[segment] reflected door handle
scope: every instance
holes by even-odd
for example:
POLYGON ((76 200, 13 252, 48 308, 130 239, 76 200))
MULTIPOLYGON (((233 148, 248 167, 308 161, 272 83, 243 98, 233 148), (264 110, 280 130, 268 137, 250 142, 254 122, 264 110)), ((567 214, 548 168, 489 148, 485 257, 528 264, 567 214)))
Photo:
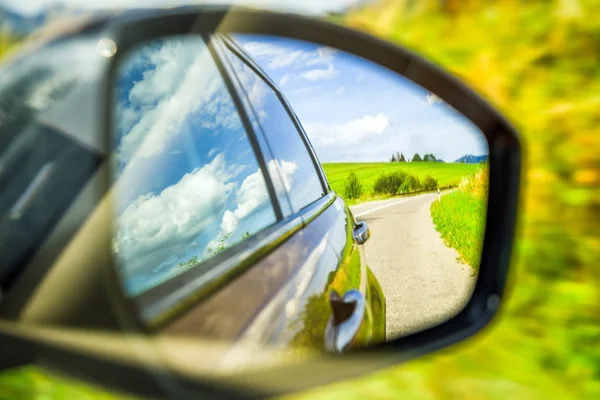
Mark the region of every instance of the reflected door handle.
POLYGON ((366 222, 362 221, 356 224, 353 229, 353 235, 354 241, 358 244, 362 245, 363 244, 369 239, 370 235, 370 231, 366 222))
POLYGON ((326 328, 325 337, 325 347, 327 351, 342 353, 348 347, 359 332, 365 312, 365 298, 359 290, 353 289, 345 293, 342 298, 335 290, 330 291, 329 300, 331 308, 331 314, 326 328))

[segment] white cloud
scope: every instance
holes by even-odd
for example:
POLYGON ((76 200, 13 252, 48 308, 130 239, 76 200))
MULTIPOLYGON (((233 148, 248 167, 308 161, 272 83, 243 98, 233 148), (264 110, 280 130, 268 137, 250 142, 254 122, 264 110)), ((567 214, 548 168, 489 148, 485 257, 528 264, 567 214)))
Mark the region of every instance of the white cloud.
POLYGON ((306 61, 305 65, 310 66, 321 64, 329 64, 333 62, 335 54, 337 54, 339 50, 327 47, 320 47, 316 49, 316 56, 311 58, 306 61))
POLYGON ((315 69, 302 73, 301 76, 305 79, 311 81, 315 81, 332 78, 337 72, 335 68, 332 64, 329 64, 327 69, 315 69))
POLYGON ((345 86, 343 86, 339 87, 336 91, 337 93, 342 94, 345 92, 346 88, 345 86))
POLYGON ((292 74, 289 74, 287 73, 283 75, 279 82, 279 85, 283 87, 287 82, 289 82, 292 77, 292 74))
MULTIPOLYGON (((232 211, 226 210, 223 216, 221 224, 221 232, 218 237, 222 237, 224 233, 230 233, 237 229, 239 224, 239 220, 232 211)), ((216 239, 207 244, 207 249, 213 248, 218 244, 216 239)))
POLYGON ((268 194, 262 172, 259 168, 256 172, 248 176, 243 182, 237 194, 237 208, 233 211, 227 210, 224 215, 221 226, 223 233, 230 233, 237 229, 240 220, 248 215, 262 204, 266 202, 268 198, 268 194))
POLYGON ((315 88, 310 86, 309 87, 305 87, 293 90, 291 93, 297 94, 310 92, 314 90, 315 88))
POLYGON ((278 69, 288 67, 293 64, 299 61, 306 53, 300 50, 290 52, 282 52, 279 56, 272 59, 268 66, 271 69, 278 69))
POLYGON ((124 265, 129 273, 150 265, 157 266, 168 260, 172 254, 183 254, 183 247, 207 228, 215 224, 224 211, 227 199, 236 185, 229 181, 231 177, 227 171, 227 163, 222 152, 209 164, 183 176, 180 181, 166 188, 158 194, 144 194, 128 205, 118 218, 115 246, 124 265))
POLYGON ((239 165, 233 164, 228 168, 228 172, 232 177, 236 177, 240 174, 245 170, 251 167, 248 165, 239 165))
POLYGON ((248 52, 253 58, 264 58, 268 63, 268 68, 273 69, 278 69, 287 67, 295 63, 303 62, 309 55, 309 53, 299 50, 290 51, 287 47, 278 46, 274 44, 262 42, 249 42, 243 45, 244 50, 248 52))
MULTIPOLYGON (((209 253, 209 249, 214 248, 220 244, 219 241, 226 235, 234 234, 244 220, 250 220, 254 214, 259 210, 267 210, 266 214, 262 216, 258 215, 258 219, 254 218, 244 231, 254 233, 256 232, 271 222, 275 222, 271 207, 265 208, 269 203, 269 196, 262 171, 258 168, 255 172, 245 178, 237 192, 236 199, 236 206, 234 210, 226 210, 223 214, 220 227, 220 231, 213 240, 210 241, 205 248, 205 253, 209 253)), ((266 166, 272 176, 279 175, 286 190, 290 190, 293 183, 293 176, 298 169, 297 163, 293 162, 271 160, 266 166)))
POLYGON ((293 49, 288 46, 282 46, 271 43, 269 43, 255 41, 242 44, 243 48, 255 59, 261 59, 266 62, 268 68, 272 70, 290 67, 297 68, 313 66, 323 64, 331 64, 334 60, 334 56, 337 52, 336 50, 321 46, 312 51, 293 49))
POLYGON ((266 57, 273 58, 278 56, 285 55, 284 49, 271 43, 267 43, 259 41, 252 42, 248 42, 242 45, 244 50, 247 52, 253 57, 257 58, 262 57, 266 57))
POLYGON ((271 160, 268 164, 269 175, 274 176, 278 170, 284 187, 286 191, 290 191, 293 184, 293 177, 294 173, 298 170, 298 165, 294 162, 290 162, 283 160, 278 161, 278 162, 271 160))
POLYGON ((209 151, 207 155, 209 157, 207 158, 211 158, 218 152, 218 148, 214 147, 216 148, 213 148, 209 151))
POLYGON ((188 72, 197 60, 198 54, 189 50, 204 50, 202 45, 195 41, 168 40, 160 49, 156 50, 144 48, 140 56, 142 62, 148 62, 157 68, 144 71, 142 80, 135 83, 129 94, 129 99, 132 103, 137 105, 152 104, 163 98, 174 94, 188 74, 188 72))
POLYGON ((126 132, 131 129, 131 128, 136 122, 140 117, 140 113, 130 107, 118 107, 117 112, 116 119, 118 124, 117 129, 121 132, 126 132))
POLYGON ((375 136, 382 135, 390 125, 388 118, 381 113, 374 116, 364 116, 360 118, 352 120, 340 125, 328 125, 324 124, 306 125, 305 128, 312 142, 317 146, 346 146, 358 143, 366 139, 370 140, 375 136))
MULTIPOLYGON (((247 64, 243 63, 238 59, 232 59, 241 82, 242 87, 246 88, 248 99, 242 97, 242 101, 255 110, 258 116, 259 123, 269 116, 265 109, 265 103, 266 97, 271 90, 267 84, 254 73, 254 71, 247 66, 247 64), (247 103, 249 99, 250 104, 247 103)), ((257 129, 256 121, 252 121, 254 128, 257 129)))
MULTIPOLYGON (((241 185, 236 197, 237 205, 234 211, 227 210, 222 217, 221 230, 217 238, 221 237, 225 234, 234 232, 237 228, 241 220, 245 218, 268 201, 269 197, 262 171, 258 168, 257 171, 245 178, 241 185)), ((290 190, 293 180, 293 176, 299 167, 293 162, 271 160, 267 167, 271 175, 280 173, 284 185, 286 190, 290 190)), ((207 246, 207 249, 215 244, 216 239, 207 246)))
POLYGON ((444 103, 442 99, 441 99, 436 95, 432 93, 431 93, 426 96, 426 101, 428 105, 439 104, 440 104, 444 103))
MULTIPOLYGON (((197 38, 176 39, 167 40, 159 49, 143 49, 136 56, 140 60, 156 67, 144 72, 142 79, 134 84, 129 94, 130 107, 122 106, 123 110, 119 114, 119 126, 125 131, 117 151, 117 159, 123 163, 129 162, 135 155, 139 157, 149 157, 162 152, 172 138, 180 133, 182 124, 190 114, 201 109, 203 118, 202 127, 208 129, 219 127, 236 130, 240 125, 239 117, 223 84, 212 59, 205 46, 197 38)), ((129 67, 134 66, 136 61, 131 61, 129 67)))
MULTIPOLYGON (((268 87, 247 65, 236 58, 232 58, 232 61, 235 65, 242 85, 246 90, 250 102, 253 108, 258 109, 262 109, 267 94, 268 87)), ((245 97, 242 101, 246 102, 245 97)))
POLYGON ((259 121, 262 122, 268 117, 268 113, 266 112, 264 108, 260 109, 259 109, 257 113, 259 118, 259 121))

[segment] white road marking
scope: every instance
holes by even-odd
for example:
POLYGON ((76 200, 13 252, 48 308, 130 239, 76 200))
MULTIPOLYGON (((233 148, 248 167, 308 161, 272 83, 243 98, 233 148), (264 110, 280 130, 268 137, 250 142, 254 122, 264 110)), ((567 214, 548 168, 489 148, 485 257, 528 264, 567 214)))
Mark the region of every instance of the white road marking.
POLYGON ((356 217, 359 217, 379 210, 394 206, 398 204, 406 202, 412 200, 422 198, 422 196, 416 196, 409 199, 403 199, 396 202, 386 204, 367 211, 353 215, 356 217))
MULTIPOLYGON (((354 215, 355 218, 364 215, 380 210, 385 208, 390 207, 412 200, 421 198, 428 195, 435 194, 437 193, 427 193, 425 194, 419 195, 406 199, 402 199, 396 202, 390 203, 377 207, 373 209, 362 212, 354 215)), ((456 189, 453 189, 439 193, 442 195, 444 195, 452 192, 456 189)), ((359 206, 362 204, 358 204, 355 206, 359 206)))

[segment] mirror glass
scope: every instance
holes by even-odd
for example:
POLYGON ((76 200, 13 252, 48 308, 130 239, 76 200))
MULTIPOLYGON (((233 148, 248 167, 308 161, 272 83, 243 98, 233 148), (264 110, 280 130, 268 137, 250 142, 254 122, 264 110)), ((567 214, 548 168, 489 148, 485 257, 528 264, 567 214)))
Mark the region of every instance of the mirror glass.
POLYGON ((363 58, 321 45, 288 38, 259 35, 218 35, 207 42, 198 35, 158 38, 121 54, 114 81, 112 181, 114 202, 113 255, 122 288, 147 326, 165 334, 339 352, 408 335, 443 322, 457 314, 470 298, 479 268, 484 231, 488 186, 487 143, 481 131, 439 97, 398 74, 363 58))

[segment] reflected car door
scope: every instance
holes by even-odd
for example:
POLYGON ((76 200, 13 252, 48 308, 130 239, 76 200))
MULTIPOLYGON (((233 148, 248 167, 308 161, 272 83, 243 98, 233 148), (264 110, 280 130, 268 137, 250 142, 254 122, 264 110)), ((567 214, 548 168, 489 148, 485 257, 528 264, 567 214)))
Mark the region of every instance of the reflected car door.
POLYGON ((314 152, 300 124, 285 98, 277 88, 231 39, 219 36, 215 41, 215 47, 230 74, 262 146, 272 179, 281 189, 278 194, 281 202, 288 201, 289 208, 284 209, 284 218, 300 217, 305 227, 297 236, 302 244, 300 252, 307 256, 299 260, 294 273, 277 294, 256 318, 246 335, 259 335, 269 342, 320 348, 342 352, 349 347, 364 345, 385 333, 385 313, 384 300, 378 285, 367 269, 362 245, 354 241, 354 236, 361 226, 356 224, 351 213, 342 200, 331 191, 314 152), (373 295, 371 288, 377 288, 377 293, 373 295))

